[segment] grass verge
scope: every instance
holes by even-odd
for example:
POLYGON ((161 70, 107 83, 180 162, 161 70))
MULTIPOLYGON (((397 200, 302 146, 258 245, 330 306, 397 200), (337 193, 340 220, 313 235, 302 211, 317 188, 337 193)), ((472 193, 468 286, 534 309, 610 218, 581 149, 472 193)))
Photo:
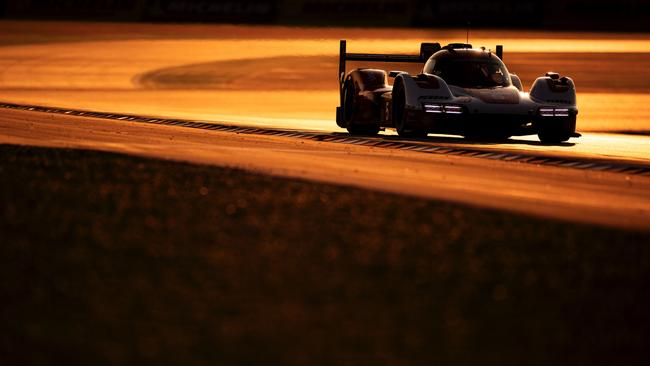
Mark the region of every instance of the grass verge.
POLYGON ((650 234, 539 219, 503 212, 346 187, 265 176, 236 170, 140 158, 99 152, 0 145, 0 287, 1 305, 0 364, 137 364, 230 365, 281 364, 286 365, 395 364, 500 364, 647 364, 650 321, 649 271, 650 267, 650 234))

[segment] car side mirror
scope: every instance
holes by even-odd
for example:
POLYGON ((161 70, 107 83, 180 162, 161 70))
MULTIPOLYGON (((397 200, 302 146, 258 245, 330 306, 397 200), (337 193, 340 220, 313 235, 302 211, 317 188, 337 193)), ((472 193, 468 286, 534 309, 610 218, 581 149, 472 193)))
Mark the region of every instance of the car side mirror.
POLYGON ((553 72, 548 72, 544 75, 548 77, 549 77, 554 80, 558 80, 560 77, 559 73, 553 72))
POLYGON ((512 83, 519 91, 523 91, 523 86, 521 81, 519 77, 515 74, 510 74, 511 79, 512 83))
POLYGON ((389 71, 388 75, 390 78, 394 78, 400 74, 402 73, 406 73, 403 71, 389 71))

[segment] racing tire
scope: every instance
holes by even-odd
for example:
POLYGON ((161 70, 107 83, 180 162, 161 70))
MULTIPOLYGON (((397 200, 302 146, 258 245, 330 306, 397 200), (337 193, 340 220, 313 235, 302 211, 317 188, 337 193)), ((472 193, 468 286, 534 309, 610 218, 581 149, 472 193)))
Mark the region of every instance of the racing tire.
POLYGON ((547 132, 542 132, 538 133, 538 137, 541 142, 547 144, 557 144, 568 141, 571 136, 570 134, 562 133, 556 133, 545 131, 547 132))
POLYGON ((392 117, 393 123, 397 132, 400 137, 413 138, 421 138, 426 137, 428 133, 426 130, 414 128, 408 124, 405 111, 406 99, 405 93, 402 85, 401 84, 392 92, 392 117))
POLYGON ((343 110, 342 115, 346 128, 351 135, 357 135, 372 136, 377 135, 380 130, 379 124, 360 124, 355 121, 356 110, 355 101, 355 96, 357 92, 353 84, 349 82, 346 82, 343 92, 342 101, 343 110))
POLYGON ((541 142, 547 144, 557 144, 568 141, 572 136, 574 132, 575 126, 575 119, 569 118, 561 120, 554 124, 541 127, 538 133, 538 137, 541 142))

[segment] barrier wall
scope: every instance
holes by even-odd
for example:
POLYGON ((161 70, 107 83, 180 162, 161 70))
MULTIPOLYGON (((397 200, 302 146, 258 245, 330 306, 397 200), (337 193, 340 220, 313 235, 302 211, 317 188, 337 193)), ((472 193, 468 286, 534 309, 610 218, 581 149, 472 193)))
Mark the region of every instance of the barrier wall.
POLYGON ((208 22, 249 23, 276 23, 277 19, 277 0, 224 0, 220 1, 200 0, 161 0, 159 1, 149 1, 143 9, 141 13, 141 19, 153 21, 208 22))
POLYGON ((614 3, 610 0, 458 0, 454 1, 442 0, 117 0, 0 0, 0 17, 11 18, 134 21, 240 23, 333 26, 449 27, 464 28, 469 20, 474 28, 530 28, 623 31, 650 31, 650 0, 618 0, 614 3))
POLYGON ((5 1, 5 17, 16 18, 57 19, 96 19, 119 20, 138 20, 141 11, 144 5, 144 1, 112 0, 9 0, 5 1))

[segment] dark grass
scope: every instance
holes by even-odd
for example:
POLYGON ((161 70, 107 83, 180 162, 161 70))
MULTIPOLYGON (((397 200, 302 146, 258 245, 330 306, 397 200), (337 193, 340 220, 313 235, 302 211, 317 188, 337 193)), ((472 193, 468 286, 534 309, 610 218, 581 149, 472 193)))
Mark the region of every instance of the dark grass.
POLYGON ((646 365, 650 359, 647 347, 650 342, 650 234, 571 224, 460 205, 337 186, 264 176, 236 170, 147 159, 97 152, 0 145, 0 296, 1 305, 0 365, 48 364, 265 365, 646 365))

